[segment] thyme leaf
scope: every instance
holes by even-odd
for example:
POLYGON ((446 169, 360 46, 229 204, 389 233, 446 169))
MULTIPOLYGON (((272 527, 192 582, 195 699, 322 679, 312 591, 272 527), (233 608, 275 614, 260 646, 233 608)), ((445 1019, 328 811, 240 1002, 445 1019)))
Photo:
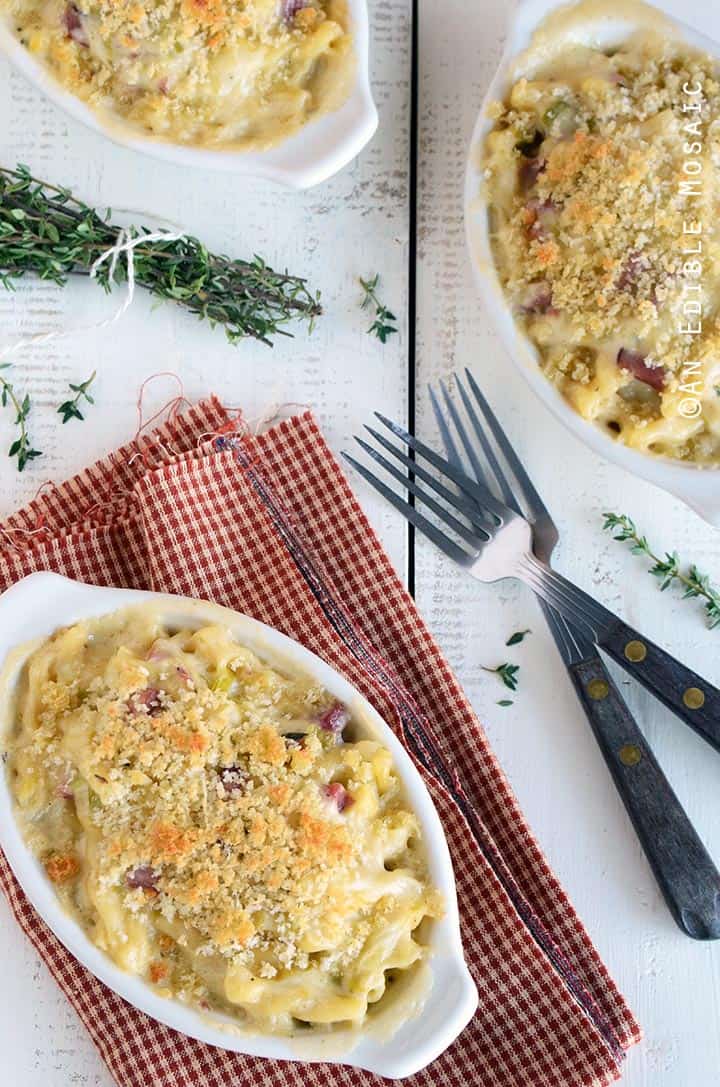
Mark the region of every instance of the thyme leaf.
POLYGON ((494 668, 483 667, 484 671, 498 675, 504 685, 512 691, 517 690, 519 667, 521 666, 505 662, 494 668))
POLYGON ((517 631, 511 635, 505 643, 506 647, 511 647, 515 645, 520 644, 531 631, 529 628, 525 630, 517 631))
MULTIPOLYGON (((135 281, 158 297, 176 303, 210 325, 223 327, 231 344, 249 336, 271 346, 274 335, 292 335, 284 328, 291 320, 305 321, 311 327, 322 311, 318 294, 312 294, 303 278, 274 270, 257 254, 250 260, 237 260, 211 253, 197 237, 185 236, 137 246, 134 251, 135 281)), ((29 273, 63 286, 71 274, 88 275, 95 260, 116 243, 120 229, 109 220, 110 211, 104 216, 65 189, 34 177, 26 166, 19 165, 14 169, 0 167, 0 285, 12 290, 15 281, 29 273)), ((112 272, 109 260, 98 267, 95 279, 107 292, 127 279, 127 262, 120 258, 112 272)), ((126 231, 132 239, 151 233, 148 227, 133 226, 126 231)))
POLYGON ((94 404, 94 397, 88 391, 96 377, 96 371, 93 371, 89 378, 78 384, 69 383, 69 389, 77 395, 62 403, 57 410, 62 416, 63 425, 71 419, 75 418, 82 421, 84 418, 79 406, 83 399, 89 404, 94 404))
MULTIPOLYGON (((21 473, 29 462, 41 456, 41 452, 33 447, 30 441, 27 429, 27 422, 31 408, 31 402, 28 393, 21 400, 17 395, 13 384, 0 374, 0 405, 5 408, 9 403, 16 412, 14 423, 18 430, 18 435, 8 448, 8 457, 17 457, 17 469, 21 473)), ((11 363, 1 363, 0 370, 9 370, 11 363)))
POLYGON ((375 311, 375 319, 367 330, 368 334, 375 335, 385 345, 389 336, 398 332, 396 325, 397 318, 386 306, 379 301, 376 293, 379 282, 379 273, 370 279, 366 280, 360 276, 359 280, 364 292, 361 302, 361 309, 367 309, 374 305, 375 311))
POLYGON ((648 572, 660 581, 659 589, 664 591, 676 582, 684 588, 682 599, 698 598, 702 599, 708 627, 712 629, 720 625, 720 590, 711 583, 708 575, 701 573, 695 564, 691 564, 685 571, 682 567, 677 552, 666 552, 664 559, 658 557, 652 550, 645 536, 640 534, 633 520, 627 516, 613 513, 605 513, 603 528, 613 533, 613 539, 619 542, 629 542, 631 553, 644 556, 653 563, 648 572))

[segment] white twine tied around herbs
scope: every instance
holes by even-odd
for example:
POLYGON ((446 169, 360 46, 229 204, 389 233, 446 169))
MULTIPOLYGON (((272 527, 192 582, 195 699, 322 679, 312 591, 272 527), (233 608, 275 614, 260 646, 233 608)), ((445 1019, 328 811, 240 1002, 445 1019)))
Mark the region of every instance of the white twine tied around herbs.
POLYGON ((125 298, 112 315, 102 321, 68 330, 61 330, 33 335, 0 349, 0 359, 5 359, 28 347, 44 344, 49 342, 108 328, 118 322, 133 303, 135 292, 135 273, 134 250, 140 245, 151 245, 161 242, 179 241, 187 236, 182 232, 164 230, 133 236, 128 228, 122 227, 119 231, 115 244, 99 255, 90 268, 89 275, 91 279, 95 279, 101 266, 110 260, 109 280, 112 284, 119 259, 123 256, 126 258, 126 291, 125 298))

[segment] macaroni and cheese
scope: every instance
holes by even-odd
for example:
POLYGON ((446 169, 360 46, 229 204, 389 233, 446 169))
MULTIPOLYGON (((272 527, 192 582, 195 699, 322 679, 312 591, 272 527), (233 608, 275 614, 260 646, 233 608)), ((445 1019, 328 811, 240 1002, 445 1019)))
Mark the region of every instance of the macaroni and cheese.
POLYGON ((537 349, 542 370, 580 414, 635 449, 707 466, 720 464, 720 228, 717 211, 720 195, 720 115, 716 114, 720 91, 717 62, 679 43, 649 32, 638 34, 618 48, 603 51, 578 44, 566 45, 528 77, 516 81, 505 101, 492 106, 494 126, 486 141, 484 163, 492 246, 499 276, 519 323, 537 349))
POLYGON ((256 1030, 287 1034, 308 1026, 324 1029, 361 1025, 393 981, 425 959, 424 922, 443 913, 439 895, 430 885, 416 818, 408 809, 389 752, 374 739, 363 738, 349 711, 310 678, 275 671, 218 625, 172 631, 152 609, 139 608, 62 629, 32 654, 23 670, 17 696, 15 729, 9 746, 8 773, 22 832, 63 902, 94 942, 125 970, 144 978, 163 995, 232 1014, 256 1030))
POLYGON ((155 137, 177 143, 243 149, 265 149, 292 134, 314 115, 339 106, 349 92, 352 54, 345 0, 80 0, 0 0, 21 43, 47 64, 64 86, 94 108, 116 115, 155 137))

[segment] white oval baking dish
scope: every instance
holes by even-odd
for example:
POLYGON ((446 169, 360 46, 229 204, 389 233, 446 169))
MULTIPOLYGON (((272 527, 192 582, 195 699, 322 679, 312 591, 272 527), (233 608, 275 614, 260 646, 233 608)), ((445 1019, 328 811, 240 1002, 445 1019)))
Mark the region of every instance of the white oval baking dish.
POLYGON ((489 315, 514 363, 540 400, 583 442, 604 458, 682 499, 708 522, 720 526, 720 472, 640 453, 617 442, 575 412, 539 369, 535 348, 517 327, 496 273, 489 238, 487 208, 483 195, 480 151, 493 124, 487 110, 492 101, 503 99, 509 87, 543 57, 549 56, 569 41, 605 46, 616 45, 638 28, 651 27, 680 38, 720 59, 720 45, 648 5, 630 0, 592 0, 583 4, 584 13, 579 17, 564 0, 521 0, 511 18, 504 53, 481 108, 472 136, 466 172, 464 198, 466 235, 476 283, 489 315), (533 37, 541 24, 551 13, 558 21, 545 41, 533 45, 533 37))
POLYGON ((100 114, 64 88, 44 63, 33 56, 17 39, 8 25, 7 17, 0 16, 0 49, 13 65, 56 104, 72 117, 123 146, 179 165, 232 172, 259 177, 296 189, 305 189, 318 184, 335 174, 355 158, 372 137, 377 127, 378 117, 371 90, 369 76, 369 20, 366 0, 347 0, 356 66, 355 80, 349 97, 338 110, 324 114, 310 121, 298 132, 280 144, 265 151, 251 152, 212 149, 176 144, 147 136, 108 112, 100 114))
POLYGON ((137 1008, 170 1027, 209 1044, 249 1055, 279 1059, 342 1063, 363 1068, 393 1080, 419 1072, 447 1048, 468 1023, 477 1005, 477 990, 464 961, 452 864, 440 820, 424 783, 401 742, 362 695, 317 656, 279 632, 251 618, 213 604, 161 594, 89 586, 49 573, 34 573, 0 596, 0 750, 12 724, 12 691, 25 659, 37 644, 61 626, 150 601, 161 606, 163 615, 180 627, 218 622, 263 658, 281 667, 310 674, 339 700, 351 707, 356 724, 369 735, 376 735, 391 752, 411 806, 420 820, 432 878, 445 897, 446 915, 433 923, 429 933, 431 983, 419 998, 417 1013, 390 1035, 379 1016, 378 1030, 292 1039, 243 1032, 227 1016, 195 1010, 179 1002, 160 997, 144 981, 121 970, 87 938, 81 927, 63 910, 41 866, 25 845, 16 823, 6 774, 0 775, 0 844, 21 886, 44 921, 72 954, 105 984, 137 1008))

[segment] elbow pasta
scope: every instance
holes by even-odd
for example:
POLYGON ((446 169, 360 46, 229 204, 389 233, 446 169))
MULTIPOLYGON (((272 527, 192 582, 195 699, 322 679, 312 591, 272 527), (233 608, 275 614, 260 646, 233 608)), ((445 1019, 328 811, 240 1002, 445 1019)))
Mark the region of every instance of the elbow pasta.
POLYGON ((406 807, 389 751, 374 740, 357 737, 348 711, 308 677, 284 675, 269 667, 217 625, 174 632, 145 606, 63 629, 33 653, 24 669, 17 698, 16 726, 9 750, 8 771, 23 836, 43 865, 61 900, 91 938, 120 968, 144 978, 165 996, 231 1013, 250 1028, 290 1035, 297 1029, 360 1026, 396 976, 424 960, 423 922, 442 913, 441 899, 429 882, 416 819, 406 807))
POLYGON ((150 135, 173 142, 218 148, 265 149, 288 137, 315 115, 340 106, 349 92, 353 63, 345 0, 80 0, 0 0, 21 43, 47 64, 63 85, 93 108, 121 118, 150 135))
POLYGON ((616 49, 602 50, 577 44, 564 46, 527 77, 517 80, 504 102, 491 106, 494 127, 487 138, 483 159, 492 246, 498 275, 520 326, 537 349, 541 368, 578 413, 634 449, 708 467, 720 466, 720 226, 718 222, 720 134, 718 62, 653 32, 643 32, 616 49))

